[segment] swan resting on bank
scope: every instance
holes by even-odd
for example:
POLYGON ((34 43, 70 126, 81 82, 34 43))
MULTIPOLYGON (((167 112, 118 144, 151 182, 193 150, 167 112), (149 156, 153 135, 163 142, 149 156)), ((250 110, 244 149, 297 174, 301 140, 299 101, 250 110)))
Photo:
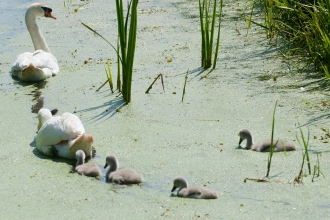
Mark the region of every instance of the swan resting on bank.
POLYGON ((171 191, 172 192, 176 190, 176 188, 179 188, 177 194, 180 197, 188 198, 201 199, 217 199, 218 197, 218 193, 214 191, 202 187, 196 186, 188 186, 188 183, 186 179, 182 177, 178 177, 176 178, 175 178, 173 183, 174 185, 171 191))
MULTIPOLYGON (((253 143, 253 139, 252 134, 248 129, 243 129, 239 131, 239 136, 240 138, 239 142, 239 146, 242 142, 242 141, 246 139, 247 141, 245 149, 251 149, 255 151, 262 152, 270 152, 271 140, 265 140, 261 142, 257 143, 253 143)), ((273 142, 273 144, 275 144, 274 152, 288 151, 292 151, 296 150, 296 146, 294 143, 290 142, 282 141, 279 139, 274 139, 273 142)))
POLYGON ((39 151, 46 155, 63 157, 69 159, 76 159, 76 152, 79 150, 83 150, 87 158, 88 157, 92 157, 93 136, 85 132, 83 125, 79 118, 75 115, 67 112, 62 114, 62 116, 53 116, 50 110, 45 108, 41 108, 38 113, 38 133, 36 137, 36 146, 39 151))
POLYGON ((56 17, 51 13, 52 9, 41 3, 34 3, 30 5, 25 14, 25 20, 26 26, 29 32, 35 48, 35 52, 26 52, 19 55, 18 56, 11 69, 11 73, 13 77, 16 77, 24 81, 40 81, 45 79, 49 77, 57 75, 59 71, 59 67, 56 59, 50 52, 50 50, 36 22, 36 18, 44 16, 44 17, 56 19, 56 17))

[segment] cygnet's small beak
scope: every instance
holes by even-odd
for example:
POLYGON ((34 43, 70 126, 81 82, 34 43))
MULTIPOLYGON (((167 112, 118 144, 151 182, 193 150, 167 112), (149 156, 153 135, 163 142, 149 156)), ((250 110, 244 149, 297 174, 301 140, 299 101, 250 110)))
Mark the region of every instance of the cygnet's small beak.
POLYGON ((108 165, 107 162, 104 166, 104 170, 108 165))
POLYGON ((174 186, 173 187, 171 191, 172 192, 178 187, 174 186))

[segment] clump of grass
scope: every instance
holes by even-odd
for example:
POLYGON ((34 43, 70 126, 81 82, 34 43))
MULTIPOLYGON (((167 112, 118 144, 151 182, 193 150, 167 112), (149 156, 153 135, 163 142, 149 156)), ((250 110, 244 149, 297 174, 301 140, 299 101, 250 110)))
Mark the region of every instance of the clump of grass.
POLYGON ((108 59, 106 60, 107 68, 105 66, 105 70, 107 78, 107 80, 95 91, 98 92, 108 81, 109 83, 110 89, 112 93, 114 93, 113 86, 112 74, 111 70, 110 63, 108 60, 108 59))
POLYGON ((266 177, 270 176, 269 175, 272 159, 272 157, 274 153, 274 148, 276 147, 277 141, 274 145, 274 137, 275 121, 275 115, 277 103, 277 102, 276 100, 273 112, 272 121, 272 125, 271 142, 270 149, 268 158, 267 169, 266 177))
POLYGON ((99 36, 104 40, 116 51, 118 60, 120 60, 117 65, 121 64, 122 76, 122 86, 120 79, 120 66, 118 66, 117 88, 121 88, 122 95, 127 105, 131 100, 131 87, 133 68, 135 50, 136 42, 137 20, 137 10, 138 0, 132 0, 128 3, 128 7, 126 16, 124 19, 123 5, 122 0, 116 0, 116 10, 117 14, 118 30, 119 42, 117 42, 117 49, 104 37, 95 30, 87 25, 83 23, 81 23, 95 34, 99 36))
POLYGON ((321 174, 325 179, 325 177, 320 168, 319 155, 322 156, 322 154, 318 153, 316 153, 317 157, 317 161, 315 166, 314 164, 314 168, 312 181, 313 183, 315 175, 317 177, 321 176, 319 175, 321 174))
POLYGON ((296 138, 299 144, 299 145, 303 147, 303 159, 305 159, 306 158, 308 166, 309 175, 311 175, 311 170, 310 159, 308 150, 309 146, 310 131, 308 128, 308 134, 307 141, 305 138, 301 128, 300 127, 300 131, 301 141, 299 137, 298 139, 298 135, 296 138))
POLYGON ((278 36, 285 40, 286 52, 287 57, 294 55, 301 57, 297 62, 304 63, 304 67, 312 63, 316 69, 324 73, 326 77, 330 78, 330 26, 330 0, 303 0, 299 1, 291 0, 263 0, 261 4, 264 9, 264 15, 265 19, 263 24, 251 21, 267 29, 267 37, 272 38, 278 36))
POLYGON ((137 20, 137 10, 138 0, 131 0, 128 6, 127 15, 126 13, 126 18, 124 21, 123 9, 123 5, 122 0, 116 0, 116 6, 118 26, 118 31, 120 46, 121 55, 122 71, 122 81, 123 83, 122 88, 122 92, 124 99, 127 105, 131 100, 131 87, 133 68, 135 50, 136 42, 137 20), (128 22, 129 24, 129 32, 128 29, 128 22))
POLYGON ((295 183, 302 183, 303 177, 302 173, 303 171, 303 167, 305 162, 305 158, 307 158, 309 173, 310 174, 311 174, 310 165, 309 155, 308 152, 309 142, 310 132, 308 128, 308 136, 307 141, 305 138, 301 128, 300 127, 300 131, 301 141, 300 139, 297 134, 296 137, 296 138, 299 144, 299 145, 303 147, 302 160, 302 164, 298 175, 295 177, 294 182, 295 183))
POLYGON ((106 62, 107 64, 107 68, 105 70, 108 80, 111 92, 114 93, 114 89, 113 85, 112 74, 109 60, 107 58, 106 62))
MULTIPOLYGON (((213 43, 215 27, 217 10, 217 0, 199 0, 199 5, 200 21, 202 41, 202 62, 201 66, 205 69, 210 68, 212 64, 213 43), (213 3, 213 8, 210 14, 210 8, 213 3)), ((220 39, 220 27, 222 14, 223 0, 219 0, 219 15, 218 32, 217 36, 215 54, 213 64, 213 70, 216 66, 216 64, 219 47, 220 39)))

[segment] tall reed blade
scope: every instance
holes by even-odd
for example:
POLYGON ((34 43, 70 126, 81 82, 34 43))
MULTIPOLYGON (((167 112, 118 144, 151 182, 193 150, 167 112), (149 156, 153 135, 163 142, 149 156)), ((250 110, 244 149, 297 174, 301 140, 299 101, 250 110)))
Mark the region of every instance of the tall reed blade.
POLYGON ((311 170, 310 159, 308 151, 309 144, 310 132, 309 127, 308 130, 308 136, 307 141, 305 138, 301 128, 300 127, 300 132, 301 140, 300 142, 300 138, 297 137, 297 139, 298 143, 302 146, 304 150, 303 152, 304 156, 303 158, 306 158, 309 172, 309 175, 311 175, 311 170))
POLYGON ((275 121, 275 115, 277 103, 277 102, 276 100, 275 105, 272 118, 272 125, 271 142, 270 149, 268 159, 267 170, 266 177, 270 176, 269 175, 272 160, 273 152, 274 154, 274 149, 277 143, 277 141, 274 145, 274 137, 275 121))
POLYGON ((218 55, 220 40, 220 32, 221 26, 222 12, 223 4, 223 0, 220 0, 220 4, 219 8, 220 6, 219 12, 220 10, 219 21, 218 31, 217 40, 215 54, 213 64, 213 69, 215 69, 218 55))
POLYGON ((109 60, 108 59, 106 60, 107 66, 106 73, 108 80, 111 92, 114 93, 113 86, 112 74, 109 60))
MULTIPOLYGON (((202 46, 201 53, 201 64, 204 69, 206 69, 212 66, 212 62, 213 44, 215 27, 217 10, 217 0, 199 0, 200 28, 201 26, 201 48, 202 46), (213 6, 213 10, 209 13, 209 9, 212 5, 213 6)), ((223 0, 220 0, 219 7, 220 14, 219 17, 219 22, 216 49, 216 54, 214 60, 213 69, 215 68, 216 64, 217 54, 219 49, 220 29, 220 25, 221 21, 222 13, 223 0)))
POLYGON ((188 77, 189 69, 188 69, 186 74, 185 77, 184 85, 183 90, 182 99, 182 103, 184 98, 185 93, 186 85, 188 77))
POLYGON ((131 87, 133 67, 135 51, 136 43, 137 16, 137 10, 138 0, 131 0, 128 6, 125 23, 124 21, 122 0, 116 0, 116 6, 118 26, 118 32, 120 44, 121 53, 122 69, 122 91, 123 97, 127 105, 131 100, 131 87), (128 24, 129 26, 129 33, 128 30, 128 24))

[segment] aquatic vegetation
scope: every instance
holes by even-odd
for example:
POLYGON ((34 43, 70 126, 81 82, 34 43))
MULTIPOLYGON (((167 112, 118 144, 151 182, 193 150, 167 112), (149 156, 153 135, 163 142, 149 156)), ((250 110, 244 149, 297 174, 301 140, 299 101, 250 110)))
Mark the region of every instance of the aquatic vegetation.
POLYGON ((136 42, 137 20, 137 10, 138 0, 131 0, 129 4, 125 21, 124 23, 123 6, 122 0, 116 0, 117 19, 118 25, 118 32, 120 44, 122 71, 122 77, 123 81, 122 90, 122 94, 127 105, 131 100, 131 87, 133 67, 135 50, 136 42), (128 23, 130 23, 129 33, 127 29, 128 27, 128 23), (130 17, 130 22, 128 21, 130 17))
POLYGON ((161 78, 162 88, 163 86, 163 91, 165 92, 163 80, 163 75, 162 74, 158 74, 158 75, 151 84, 148 88, 145 93, 149 93, 149 92, 154 84, 158 78, 161 78))
MULTIPOLYGON (((330 74, 329 70, 330 66, 330 10, 330 2, 327 0, 318 0, 320 1, 308 0, 297 1, 291 0, 263 0, 259 6, 262 6, 264 10, 264 23, 260 23, 253 21, 250 16, 249 21, 266 29, 267 37, 271 39, 277 37, 284 39, 285 50, 283 52, 284 57, 288 58, 294 55, 299 57, 298 62, 299 64, 303 64, 303 68, 311 64, 313 64, 316 70, 322 71, 327 78, 330 78, 330 74)), ((252 11, 256 5, 253 3, 252 11)))
POLYGON ((305 138, 301 128, 300 129, 301 141, 296 134, 297 138, 296 138, 299 144, 303 147, 302 158, 302 164, 298 175, 295 177, 294 182, 295 183, 302 183, 303 175, 302 175, 304 163, 305 163, 305 158, 307 158, 309 173, 310 174, 311 174, 310 163, 308 151, 309 143, 310 132, 308 128, 308 136, 307 141, 305 138))
MULTIPOLYGON (((199 0, 199 5, 200 21, 202 41, 202 62, 201 66, 205 69, 210 68, 212 64, 213 42, 214 37, 215 25, 217 13, 217 0, 213 0, 215 1, 209 0, 202 0, 204 1, 199 0), (211 7, 211 1, 212 2, 213 7, 211 14, 209 11, 211 7)), ((219 15, 218 30, 216 44, 215 54, 213 64, 213 70, 216 66, 216 64, 219 47, 220 39, 220 30, 221 20, 222 14, 223 0, 220 0, 219 5, 219 15)))
POLYGON ((114 93, 113 86, 112 74, 111 70, 110 63, 108 60, 108 59, 106 60, 107 68, 105 68, 105 73, 106 71, 107 80, 95 91, 98 92, 108 81, 109 83, 110 89, 112 93, 114 93))
MULTIPOLYGON (((272 128, 270 149, 268 158, 267 169, 266 177, 270 176, 269 175, 272 159, 272 158, 274 151, 275 146, 276 148, 277 141, 274 145, 274 136, 275 120, 275 115, 277 103, 277 102, 276 100, 273 112, 272 121, 272 128)), ((285 151, 285 148, 284 149, 285 151)))
POLYGON ((189 68, 186 73, 185 78, 183 90, 182 99, 182 103, 184 98, 185 93, 186 83, 188 78, 189 68))
POLYGON ((320 168, 319 155, 322 156, 322 154, 320 153, 316 153, 317 157, 317 161, 315 166, 314 164, 314 169, 313 173, 312 182, 314 182, 314 178, 315 176, 318 177, 320 176, 320 173, 325 179, 325 177, 320 168))
POLYGON ((111 92, 114 93, 113 87, 112 74, 109 60, 107 58, 106 64, 107 62, 107 68, 105 70, 108 80, 111 92))
MULTIPOLYGON (((303 148, 303 161, 306 158, 308 166, 309 174, 310 176, 311 174, 311 170, 310 159, 308 151, 309 145, 310 131, 308 128, 308 134, 307 141, 305 138, 301 128, 300 127, 300 131, 301 141, 298 137, 297 135, 297 138, 296 138, 298 142, 303 148)), ((303 164, 305 163, 302 163, 301 169, 303 168, 303 164)))
POLYGON ((83 23, 82 24, 87 28, 107 42, 117 53, 117 57, 120 62, 118 62, 118 79, 120 76, 120 70, 119 63, 121 63, 122 77, 123 85, 117 78, 117 88, 121 87, 121 91, 124 99, 127 105, 131 100, 131 87, 133 68, 135 50, 136 42, 137 18, 137 10, 138 0, 131 0, 128 4, 128 8, 125 21, 124 19, 123 6, 122 0, 116 0, 116 10, 117 14, 118 30, 119 42, 117 42, 117 49, 105 38, 95 30, 87 25, 83 23), (129 30, 127 29, 129 24, 129 30))

